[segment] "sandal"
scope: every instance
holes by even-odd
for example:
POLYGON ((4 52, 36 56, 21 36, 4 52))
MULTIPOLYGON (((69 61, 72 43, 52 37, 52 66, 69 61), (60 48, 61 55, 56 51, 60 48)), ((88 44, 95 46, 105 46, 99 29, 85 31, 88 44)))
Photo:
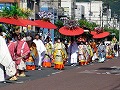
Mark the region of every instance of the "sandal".
POLYGON ((15 76, 11 77, 9 80, 11 81, 15 81, 19 79, 15 76))

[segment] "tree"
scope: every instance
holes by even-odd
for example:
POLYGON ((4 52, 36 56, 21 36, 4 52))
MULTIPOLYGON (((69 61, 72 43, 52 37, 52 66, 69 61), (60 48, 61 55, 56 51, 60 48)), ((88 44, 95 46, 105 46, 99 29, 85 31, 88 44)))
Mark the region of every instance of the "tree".
POLYGON ((18 4, 16 3, 14 3, 14 4, 9 7, 11 8, 8 8, 5 6, 0 13, 0 16, 3 17, 7 17, 12 18, 10 17, 15 18, 28 18, 31 14, 31 10, 29 9, 19 8, 18 4))
MULTIPOLYGON (((118 30, 114 28, 109 28, 105 27, 104 30, 105 31, 111 32, 109 33, 112 34, 114 33, 118 41, 119 37, 119 30, 118 30)), ((111 41, 112 37, 111 35, 110 39, 111 41)))
POLYGON ((64 24, 61 20, 57 20, 55 23, 55 24, 58 28, 59 29, 57 30, 55 30, 55 36, 58 38, 63 37, 63 35, 61 35, 58 30, 61 28, 62 26, 63 28, 64 24))
POLYGON ((85 27, 89 29, 90 30, 92 30, 99 25, 95 24, 97 23, 92 22, 88 22, 87 20, 82 19, 78 21, 78 22, 80 26, 81 27, 85 27))

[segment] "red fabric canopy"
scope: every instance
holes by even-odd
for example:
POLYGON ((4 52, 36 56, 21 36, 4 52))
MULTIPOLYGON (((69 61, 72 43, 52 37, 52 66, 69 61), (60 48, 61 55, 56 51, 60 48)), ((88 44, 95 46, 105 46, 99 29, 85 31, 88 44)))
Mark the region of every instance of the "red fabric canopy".
POLYGON ((56 26, 52 23, 47 21, 41 20, 35 20, 34 22, 38 24, 38 27, 50 29, 56 29, 58 27, 56 26))
POLYGON ((110 33, 108 32, 104 32, 102 33, 96 34, 92 37, 96 39, 104 38, 110 35, 110 33))
POLYGON ((17 19, 22 23, 23 23, 27 25, 31 25, 36 26, 39 25, 33 21, 26 19, 17 19))
POLYGON ((85 32, 84 31, 82 28, 78 27, 72 30, 71 30, 64 26, 65 27, 60 28, 59 31, 60 33, 64 35, 71 36, 79 35, 85 32))
POLYGON ((23 26, 26 27, 26 24, 21 22, 17 19, 13 18, 6 18, 2 17, 1 19, 0 17, 0 22, 4 23, 11 24, 19 26, 23 26))
POLYGON ((91 31, 90 34, 93 35, 97 34, 97 32, 93 31, 91 31))

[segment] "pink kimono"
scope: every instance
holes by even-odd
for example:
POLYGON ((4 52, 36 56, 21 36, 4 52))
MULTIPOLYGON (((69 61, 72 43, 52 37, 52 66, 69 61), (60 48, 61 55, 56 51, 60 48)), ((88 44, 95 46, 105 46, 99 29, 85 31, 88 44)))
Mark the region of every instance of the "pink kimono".
POLYGON ((12 59, 14 59, 15 53, 15 42, 11 41, 10 42, 8 45, 8 48, 11 55, 12 59))
POLYGON ((16 47, 16 51, 15 55, 18 66, 18 69, 23 70, 26 68, 25 61, 29 58, 30 50, 27 43, 23 40, 19 40, 21 41, 17 41, 16 44, 17 44, 16 47), (24 56, 24 57, 23 58, 23 56, 24 56))

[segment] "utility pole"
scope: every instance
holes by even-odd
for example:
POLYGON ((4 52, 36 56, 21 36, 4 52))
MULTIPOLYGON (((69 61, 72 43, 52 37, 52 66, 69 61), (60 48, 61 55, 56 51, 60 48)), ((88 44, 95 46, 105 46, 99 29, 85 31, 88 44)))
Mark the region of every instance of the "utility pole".
POLYGON ((101 6, 100 8, 100 26, 102 26, 101 23, 101 15, 102 17, 101 12, 101 6))
POLYGON ((91 10, 91 0, 88 1, 90 1, 90 5, 89 16, 89 21, 91 21, 91 13, 92 15, 91 10))
POLYGON ((120 44, 120 20, 119 22, 119 46, 120 44))

